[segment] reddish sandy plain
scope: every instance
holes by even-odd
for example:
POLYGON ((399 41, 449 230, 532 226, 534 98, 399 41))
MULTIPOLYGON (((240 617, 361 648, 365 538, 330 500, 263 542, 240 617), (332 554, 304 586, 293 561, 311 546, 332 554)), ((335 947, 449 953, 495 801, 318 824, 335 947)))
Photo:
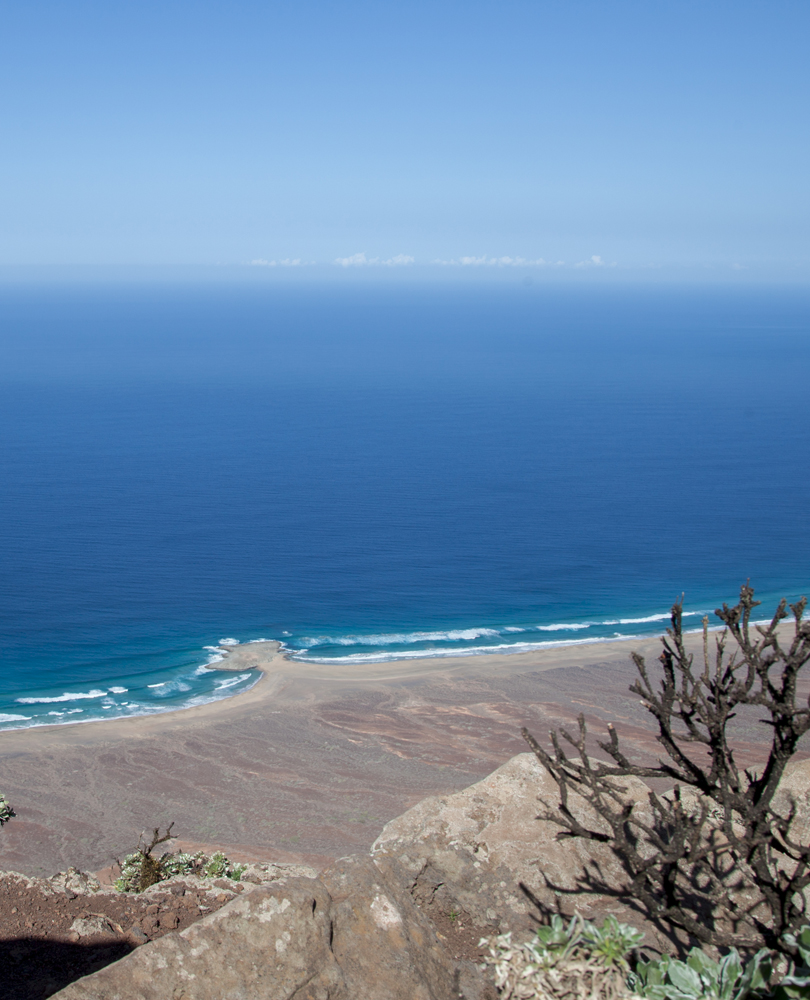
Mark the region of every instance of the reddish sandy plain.
MULTIPOLYGON (((224 848, 237 860, 305 861, 316 866, 369 847, 385 823, 427 795, 451 792, 469 785, 526 748, 519 734, 523 725, 543 740, 553 726, 568 725, 583 711, 597 734, 614 721, 625 745, 645 760, 659 756, 648 715, 628 689, 636 674, 629 653, 637 649, 655 668, 661 640, 644 639, 549 648, 523 653, 406 660, 362 665, 325 665, 288 660, 272 642, 234 647, 220 668, 261 668, 264 676, 252 690, 220 702, 162 715, 0 733, 0 788, 10 797, 18 816, 0 832, 0 869, 48 876, 70 865, 97 872, 133 848, 141 830, 174 822, 181 847, 224 848)), ((754 713, 736 722, 743 764, 761 759, 768 733, 754 713)), ((694 635, 695 653, 700 656, 701 635, 694 635)))

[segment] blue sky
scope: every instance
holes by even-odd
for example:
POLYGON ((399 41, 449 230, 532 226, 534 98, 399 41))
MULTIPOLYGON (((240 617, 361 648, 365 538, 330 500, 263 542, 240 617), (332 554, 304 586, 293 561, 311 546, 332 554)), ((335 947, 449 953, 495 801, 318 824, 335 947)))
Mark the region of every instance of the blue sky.
POLYGON ((570 0, 431 2, 271 2, 33 0, 3 6, 0 64, 2 152, 0 159, 0 265, 245 265, 252 261, 317 263, 339 269, 430 267, 447 274, 465 266, 532 270, 709 268, 720 274, 734 269, 805 279, 810 275, 808 85, 810 6, 803 2, 570 0))

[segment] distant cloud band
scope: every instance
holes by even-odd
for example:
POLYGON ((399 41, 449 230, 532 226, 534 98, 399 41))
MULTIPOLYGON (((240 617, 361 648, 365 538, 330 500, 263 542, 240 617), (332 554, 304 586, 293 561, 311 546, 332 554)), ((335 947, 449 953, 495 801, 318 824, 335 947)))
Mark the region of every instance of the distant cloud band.
POLYGON ((489 257, 485 255, 480 257, 464 256, 457 259, 446 260, 438 259, 432 261, 433 265, 450 266, 473 266, 502 267, 531 267, 558 266, 562 265, 564 261, 549 262, 542 258, 532 259, 505 256, 499 257, 489 257))
POLYGON ((293 259, 271 260, 270 261, 260 258, 249 261, 250 266, 271 267, 281 266, 282 267, 299 266, 303 263, 300 258, 293 259))
POLYGON ((357 253, 351 256, 335 258, 334 264, 341 266, 345 268, 351 267, 376 266, 405 266, 415 264, 415 258, 412 256, 400 254, 388 259, 382 259, 378 257, 371 258, 367 258, 365 253, 357 253))
POLYGON ((615 264, 607 265, 605 261, 602 260, 601 256, 597 255, 593 255, 587 260, 578 262, 574 266, 578 268, 594 267, 615 266, 615 264))
MULTIPOLYGON (((484 255, 480 256, 462 256, 451 259, 434 259, 428 262, 429 266, 450 267, 499 268, 552 268, 565 267, 566 263, 561 260, 552 261, 541 258, 532 259, 519 256, 502 256, 498 257, 484 255)), ((416 264, 415 256, 398 254, 389 258, 369 257, 363 251, 349 256, 335 258, 331 264, 344 268, 385 267, 395 267, 410 266, 416 264)), ((270 268, 303 266, 316 264, 316 261, 304 262, 299 258, 272 259, 257 258, 249 261, 249 266, 270 268)), ((599 255, 593 255, 588 258, 567 266, 579 269, 588 268, 617 267, 616 262, 608 263, 599 255)))

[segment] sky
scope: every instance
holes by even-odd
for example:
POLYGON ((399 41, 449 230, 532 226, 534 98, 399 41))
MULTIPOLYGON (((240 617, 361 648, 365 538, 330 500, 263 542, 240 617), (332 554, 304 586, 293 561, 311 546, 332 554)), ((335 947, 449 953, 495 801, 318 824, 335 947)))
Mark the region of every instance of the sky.
POLYGON ((336 272, 431 268, 438 274, 510 270, 543 273, 703 269, 714 274, 766 274, 804 282, 810 277, 808 178, 810 174, 808 111, 810 4, 801 2, 734 0, 432 0, 428 2, 189 0, 33 0, 13 4, 5 0, 0 30, 0 266, 223 267, 266 273, 330 267, 336 272))

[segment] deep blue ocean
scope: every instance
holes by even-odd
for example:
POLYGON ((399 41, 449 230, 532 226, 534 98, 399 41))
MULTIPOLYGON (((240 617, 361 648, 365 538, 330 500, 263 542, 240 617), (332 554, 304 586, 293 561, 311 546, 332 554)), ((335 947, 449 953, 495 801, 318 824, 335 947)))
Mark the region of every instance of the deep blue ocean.
POLYGON ((498 286, 251 285, 5 286, 0 291, 0 725, 6 728, 153 712, 227 696, 255 682, 255 676, 204 669, 220 640, 282 639, 300 657, 332 662, 515 648, 660 631, 672 602, 683 592, 694 626, 750 577, 770 613, 779 595, 793 598, 810 589, 810 392, 810 292, 787 289, 553 288, 517 284, 498 286))

